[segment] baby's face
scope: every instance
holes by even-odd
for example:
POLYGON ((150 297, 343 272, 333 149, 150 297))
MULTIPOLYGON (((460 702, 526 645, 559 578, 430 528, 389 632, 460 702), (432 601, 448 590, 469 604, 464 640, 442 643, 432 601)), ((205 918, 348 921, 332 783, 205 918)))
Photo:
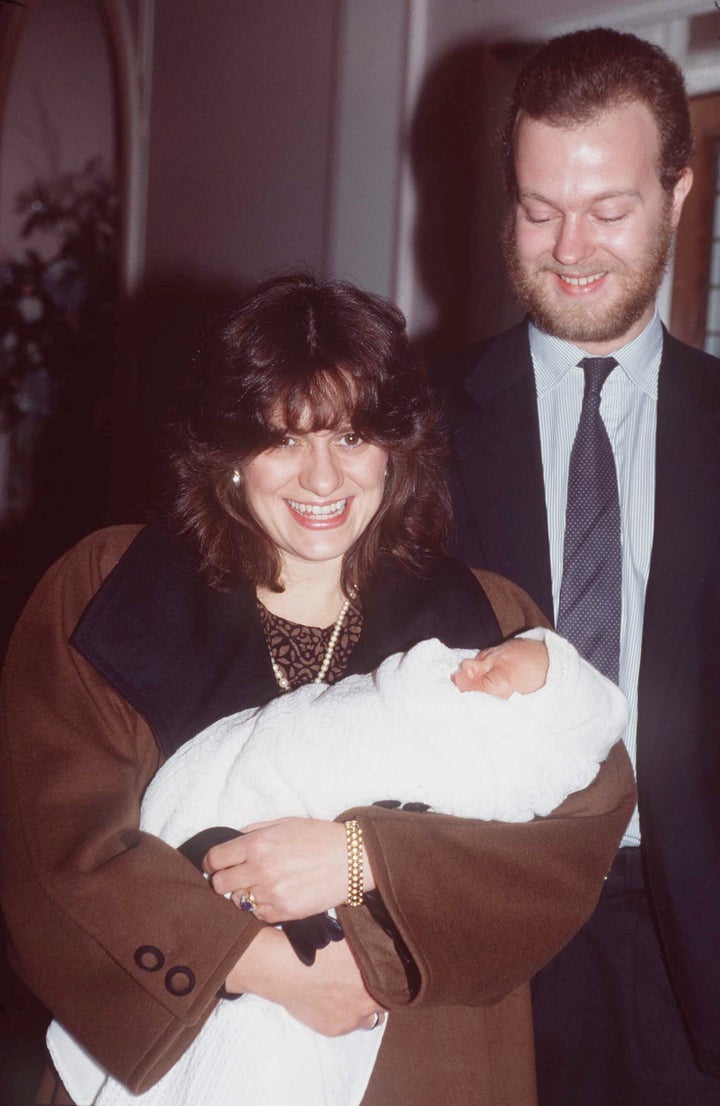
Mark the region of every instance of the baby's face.
MULTIPOLYGON (((461 663, 458 669, 451 676, 452 681, 461 692, 466 692, 475 690, 479 691, 483 690, 482 684, 483 678, 478 667, 477 659, 465 659, 461 663)), ((482 655, 478 653, 478 658, 482 655)))
POLYGON ((548 654, 544 642, 521 638, 513 638, 501 644, 481 651, 475 657, 464 660, 451 678, 460 691, 481 691, 487 694, 506 699, 516 692, 523 694, 534 692, 544 685, 548 668, 548 654))

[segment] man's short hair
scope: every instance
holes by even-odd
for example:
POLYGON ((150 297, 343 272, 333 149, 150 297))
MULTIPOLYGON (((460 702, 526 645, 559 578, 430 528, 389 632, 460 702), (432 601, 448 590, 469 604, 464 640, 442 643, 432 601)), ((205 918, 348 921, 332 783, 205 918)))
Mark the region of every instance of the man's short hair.
POLYGON ((513 142, 516 125, 521 115, 559 126, 571 127, 589 122, 607 109, 635 101, 646 104, 657 123, 660 139, 659 174, 662 187, 670 193, 693 153, 693 139, 684 78, 678 66, 662 49, 632 34, 619 32, 609 28, 597 27, 554 38, 538 50, 525 64, 518 77, 503 128, 502 147, 506 184, 510 195, 514 197, 516 189, 513 142))

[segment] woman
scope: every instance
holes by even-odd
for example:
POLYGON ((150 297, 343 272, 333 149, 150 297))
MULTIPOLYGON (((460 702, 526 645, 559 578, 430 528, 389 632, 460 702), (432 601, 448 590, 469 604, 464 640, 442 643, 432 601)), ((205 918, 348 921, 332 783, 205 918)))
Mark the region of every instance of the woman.
POLYGON ((241 991, 266 997, 321 1034, 336 1035, 377 1024, 386 1009, 393 1011, 363 1105, 535 1101, 526 979, 566 941, 590 911, 632 806, 633 790, 627 759, 615 748, 594 783, 545 819, 513 826, 371 806, 343 813, 337 822, 301 818, 272 823, 210 849, 204 861, 213 889, 176 850, 137 829, 140 798, 161 763, 183 742, 223 715, 265 703, 292 687, 374 669, 386 657, 432 635, 453 647, 477 649, 542 619, 514 587, 485 576, 485 591, 466 568, 442 556, 449 516, 434 408, 408 347, 402 317, 392 307, 345 285, 294 275, 266 283, 204 341, 177 416, 168 526, 120 527, 92 536, 55 565, 37 590, 15 632, 5 671, 3 895, 15 963, 28 984, 102 1065, 136 1092, 153 1084, 187 1048, 216 1004, 241 991), (285 935, 246 911, 249 887, 266 923, 337 908, 347 939, 321 948, 311 968, 299 963, 285 935), (376 889, 391 924, 379 924, 362 892, 376 889), (364 886, 348 881, 348 841, 352 858, 363 857, 364 886), (346 839, 346 821, 356 822, 363 836, 346 839))
MULTIPOLYGON (((464 817, 519 822, 553 811, 568 795, 588 785, 627 724, 627 704, 620 690, 579 656, 571 644, 546 629, 535 629, 477 654, 448 649, 436 639, 421 642, 406 653, 391 655, 374 673, 349 677, 332 686, 309 683, 265 705, 220 720, 181 747, 159 770, 143 797, 140 828, 193 855, 201 855, 217 837, 237 837, 237 830, 220 829, 262 819, 289 817, 332 819, 342 808, 373 804, 380 795, 400 795, 414 805, 464 817)), ((94 1079, 85 1051, 54 1021, 46 1038, 54 1065, 73 1097, 102 1106, 197 1106, 197 1102, 255 1102, 270 1106, 360 1106, 380 1048, 385 1025, 331 1039, 312 1032, 275 1004, 247 994, 240 1003, 219 1003, 195 1040, 167 1074, 138 1098, 98 1066, 94 1079), (234 1052, 237 1041, 244 1042, 241 1063, 234 1052)), ((308 965, 328 939, 342 939, 342 930, 327 914, 283 924, 297 954, 308 965)), ((262 917, 252 886, 243 891, 245 905, 262 917)))

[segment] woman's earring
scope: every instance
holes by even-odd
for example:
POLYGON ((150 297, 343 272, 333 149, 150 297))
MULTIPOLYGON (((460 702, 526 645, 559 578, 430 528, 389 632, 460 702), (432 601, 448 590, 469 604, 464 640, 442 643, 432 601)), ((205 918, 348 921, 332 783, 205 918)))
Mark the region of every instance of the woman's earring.
POLYGON ((238 469, 234 469, 232 475, 232 482, 235 487, 239 487, 241 480, 241 475, 238 469))

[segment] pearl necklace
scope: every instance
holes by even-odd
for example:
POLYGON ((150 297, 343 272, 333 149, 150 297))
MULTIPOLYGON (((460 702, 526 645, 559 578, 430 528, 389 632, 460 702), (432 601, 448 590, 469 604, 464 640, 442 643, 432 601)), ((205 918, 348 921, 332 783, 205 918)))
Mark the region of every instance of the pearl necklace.
MULTIPOLYGON (((346 598, 335 621, 322 662, 317 674, 312 682, 322 684, 329 669, 345 618, 351 605, 351 598, 346 598)), ((280 690, 284 692, 290 689, 290 683, 277 662, 268 644, 268 648, 272 670, 280 690)))

